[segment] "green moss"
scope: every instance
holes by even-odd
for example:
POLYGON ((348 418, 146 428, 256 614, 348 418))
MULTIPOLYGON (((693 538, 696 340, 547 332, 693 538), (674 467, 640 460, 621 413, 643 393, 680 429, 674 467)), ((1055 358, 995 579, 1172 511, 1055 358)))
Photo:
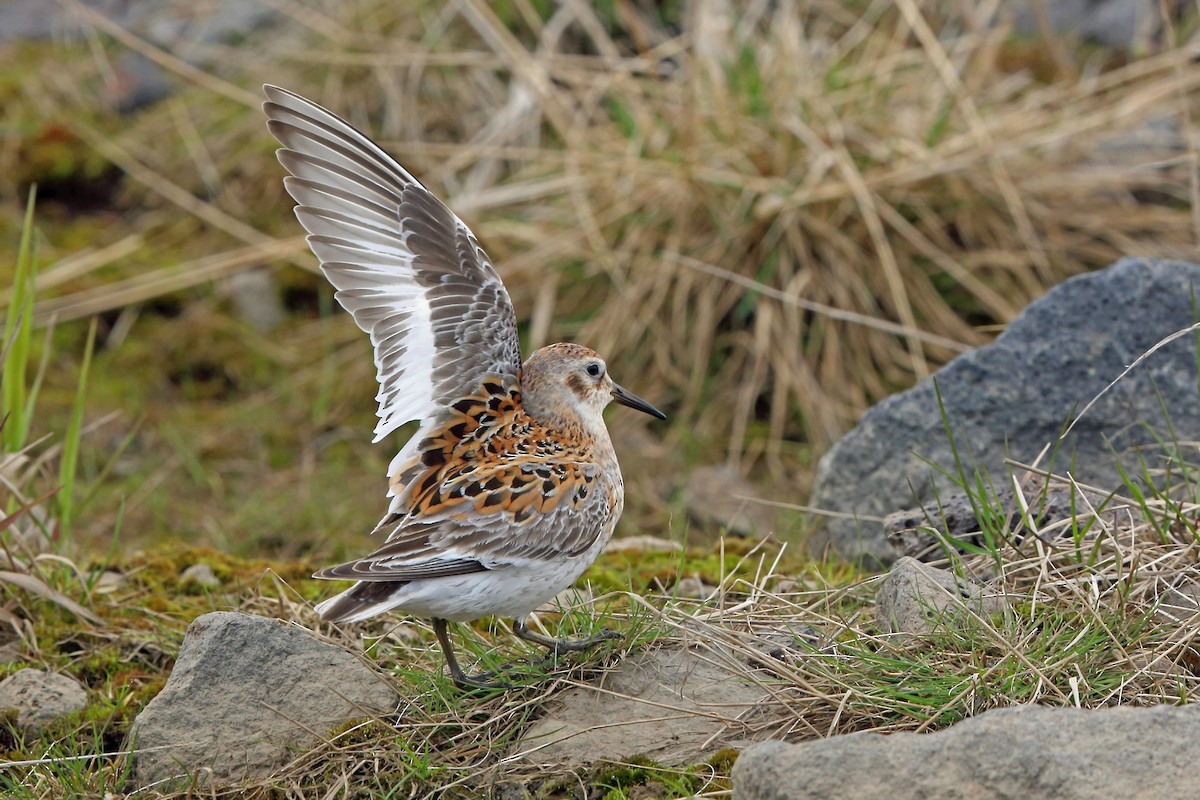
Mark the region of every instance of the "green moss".
POLYGON ((588 777, 589 783, 595 786, 604 800, 626 800, 632 796, 631 789, 637 788, 636 798, 648 800, 652 798, 675 798, 693 795, 707 788, 710 782, 708 777, 702 776, 695 768, 681 768, 665 767, 643 756, 634 756, 621 763, 596 766, 588 777))
MULTIPOLYGON (((752 578, 760 567, 756 557, 744 559, 758 544, 753 540, 728 536, 723 543, 724 553, 719 542, 715 546, 688 548, 683 552, 621 551, 604 553, 582 578, 599 593, 617 591, 669 593, 682 577, 698 577, 706 584, 715 586, 732 576, 752 578)), ((803 556, 794 552, 786 552, 778 568, 784 571, 802 569, 805 563, 803 556)), ((760 548, 768 561, 773 560, 779 548, 778 543, 768 543, 760 548)))
POLYGON ((712 755, 706 762, 717 774, 726 776, 730 775, 733 767, 737 759, 740 754, 740 750, 733 748, 722 748, 712 755))

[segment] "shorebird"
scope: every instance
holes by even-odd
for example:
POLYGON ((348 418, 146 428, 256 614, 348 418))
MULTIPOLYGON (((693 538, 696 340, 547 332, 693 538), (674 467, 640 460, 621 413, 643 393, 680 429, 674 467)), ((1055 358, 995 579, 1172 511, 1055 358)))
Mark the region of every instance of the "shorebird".
POLYGON ((333 113, 290 91, 267 85, 264 107, 270 132, 282 145, 277 158, 291 175, 283 180, 323 272, 337 290, 335 297, 372 340, 379 385, 376 442, 409 421, 420 421, 417 430, 392 460, 388 472, 389 509, 373 532, 386 535, 384 543, 366 557, 316 572, 317 578, 357 581, 353 586, 315 607, 322 618, 337 623, 357 622, 394 609, 430 619, 453 680, 461 687, 506 688, 489 674, 469 675, 457 663, 446 623, 495 616, 512 617, 514 635, 546 647, 552 655, 588 648, 619 635, 607 631, 582 640, 552 639, 528 629, 530 612, 575 582, 608 542, 623 508, 623 481, 602 413, 611 400, 665 420, 664 413, 614 383, 602 358, 579 344, 559 343, 538 349, 522 364, 514 308, 501 279, 470 229, 442 202, 365 135, 333 113))

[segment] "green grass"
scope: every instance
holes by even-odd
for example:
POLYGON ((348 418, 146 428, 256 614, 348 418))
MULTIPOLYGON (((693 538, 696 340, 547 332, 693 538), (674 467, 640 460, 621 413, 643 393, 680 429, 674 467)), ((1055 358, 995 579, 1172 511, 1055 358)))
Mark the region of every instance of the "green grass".
POLYGON ((19 453, 26 446, 35 412, 45 361, 31 384, 29 369, 33 336, 32 331, 37 256, 34 241, 34 211, 36 190, 31 188, 28 196, 13 273, 12 296, 5 315, 3 346, 3 364, 0 394, 2 398, 3 427, 0 431, 0 440, 6 453, 19 453))

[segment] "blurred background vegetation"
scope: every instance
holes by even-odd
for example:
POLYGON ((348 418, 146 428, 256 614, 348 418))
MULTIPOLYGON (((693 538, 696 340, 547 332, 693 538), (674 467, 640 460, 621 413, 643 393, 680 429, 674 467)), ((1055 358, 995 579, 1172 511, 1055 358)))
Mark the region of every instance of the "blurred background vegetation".
MULTIPOLYGON (((59 0, 62 15, 47 37, 0 41, 0 287, 12 286, 27 191, 36 183, 36 296, 30 375, 45 358, 45 377, 30 435, 52 451, 68 431, 92 319, 98 320, 82 422, 72 536, 85 547, 209 544, 242 555, 336 557, 355 550, 385 507, 383 474, 399 438, 371 447, 375 386, 368 341, 336 306, 300 235, 259 106, 261 83, 280 84, 331 108, 365 130, 467 220, 497 265, 516 303, 526 352, 554 340, 577 340, 605 354, 617 379, 671 414, 667 425, 615 411, 610 420, 631 497, 619 532, 685 537, 705 533, 685 515, 684 486, 697 465, 726 464, 773 500, 804 504, 817 458, 870 405, 926 376, 961 351, 985 343, 1048 287, 1126 255, 1194 258, 1200 223, 1194 9, 1154 2, 1144 31, 1117 49, 1054 34, 1049 26, 1018 34, 1007 4, 944 2, 785 2, 382 0, 149 3, 141 16, 109 18, 74 0, 59 0)), ((25 459, 30 498, 57 485, 59 471, 25 459)))

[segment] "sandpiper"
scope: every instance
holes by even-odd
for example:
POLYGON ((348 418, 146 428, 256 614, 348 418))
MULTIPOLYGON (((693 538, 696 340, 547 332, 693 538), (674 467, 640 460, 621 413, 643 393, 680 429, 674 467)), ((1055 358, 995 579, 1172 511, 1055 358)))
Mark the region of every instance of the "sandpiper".
POLYGON ((500 278, 469 228, 445 205, 365 135, 334 114, 294 93, 267 85, 264 107, 270 131, 282 145, 277 157, 291 176, 284 179, 312 248, 340 303, 372 340, 379 385, 376 442, 408 421, 419 420, 419 428, 393 459, 388 470, 390 506, 374 531, 387 535, 384 544, 364 558, 319 571, 314 577, 357 581, 353 586, 315 607, 322 618, 335 622, 359 621, 395 609, 430 618, 453 679, 461 687, 504 688, 488 674, 468 675, 460 668, 448 638, 447 621, 468 621, 491 615, 513 617, 513 633, 557 653, 587 648, 619 635, 607 632, 582 640, 551 639, 528 629, 531 611, 573 583, 607 545, 623 507, 623 481, 602 413, 611 400, 665 420, 665 414, 612 381, 603 358, 580 344, 558 343, 537 350, 522 365, 514 309, 500 278))

